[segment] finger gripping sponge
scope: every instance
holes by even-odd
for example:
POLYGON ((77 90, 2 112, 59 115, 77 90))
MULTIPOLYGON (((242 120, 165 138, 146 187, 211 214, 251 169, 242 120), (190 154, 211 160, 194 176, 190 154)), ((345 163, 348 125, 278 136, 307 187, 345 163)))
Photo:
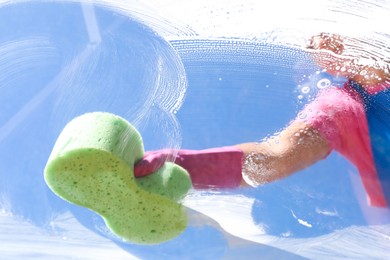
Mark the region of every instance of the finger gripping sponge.
POLYGON ((187 193, 191 187, 191 182, 188 173, 178 165, 167 163, 160 169, 147 177, 136 179, 133 172, 134 164, 144 156, 142 139, 138 131, 125 120, 115 115, 107 113, 96 112, 86 114, 74 119, 66 125, 56 142, 45 169, 44 173, 45 181, 52 191, 62 198, 72 203, 89 208, 102 216, 106 224, 113 233, 127 241, 138 244, 154 244, 163 242, 178 236, 185 228, 187 224, 187 217, 183 207, 178 203, 187 193))

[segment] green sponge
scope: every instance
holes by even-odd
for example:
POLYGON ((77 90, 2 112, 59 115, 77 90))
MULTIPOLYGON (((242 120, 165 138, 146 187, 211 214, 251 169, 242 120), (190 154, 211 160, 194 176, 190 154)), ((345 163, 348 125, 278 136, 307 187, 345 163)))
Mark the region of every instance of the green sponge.
POLYGON ((68 123, 60 135, 54 147, 45 169, 44 175, 47 184, 58 196, 72 203, 86 207, 101 215, 112 232, 126 241, 139 244, 153 244, 163 242, 173 238, 180 234, 186 228, 187 218, 184 209, 178 202, 185 196, 191 187, 191 182, 188 173, 178 165, 167 163, 156 172, 144 178, 136 179, 133 172, 134 163, 143 158, 143 146, 141 137, 137 130, 124 119, 112 114, 98 112, 86 114, 76 118, 68 123))

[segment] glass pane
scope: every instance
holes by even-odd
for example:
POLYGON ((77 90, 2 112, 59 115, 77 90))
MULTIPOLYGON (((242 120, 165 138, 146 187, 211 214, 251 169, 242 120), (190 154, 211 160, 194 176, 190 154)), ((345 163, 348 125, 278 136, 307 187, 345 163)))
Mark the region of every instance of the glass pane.
MULTIPOLYGON (((349 157, 334 151, 321 160, 285 178, 254 187, 217 188, 205 173, 208 167, 216 166, 213 160, 200 159, 190 167, 201 174, 206 187, 191 189, 182 201, 189 222, 181 234, 151 246, 128 242, 112 233, 99 214, 68 202, 55 195, 45 182, 44 171, 57 138, 67 123, 76 117, 89 112, 108 112, 124 118, 139 131, 146 151, 175 150, 169 155, 162 158, 173 161, 182 149, 198 152, 204 149, 226 147, 249 142, 266 144, 276 150, 283 146, 283 131, 295 120, 306 120, 308 110, 301 111, 322 93, 332 88, 342 90, 350 77, 344 77, 347 68, 340 66, 333 71, 325 69, 316 62, 321 55, 329 57, 332 62, 340 58, 351 59, 366 66, 358 72, 364 77, 371 66, 388 72, 389 50, 389 28, 383 18, 389 15, 390 5, 384 1, 348 1, 322 0, 318 2, 278 0, 267 3, 252 0, 234 1, 173 1, 165 0, 131 1, 0 1, 0 201, 0 254, 6 258, 41 257, 132 258, 136 259, 163 258, 235 259, 260 257, 289 259, 312 258, 385 258, 390 250, 390 213, 387 205, 372 206, 367 199, 368 190, 389 199, 389 169, 386 155, 389 148, 388 93, 382 89, 363 99, 368 120, 368 129, 371 136, 361 137, 371 142, 364 154, 374 154, 374 159, 362 158, 364 162, 371 160, 382 182, 369 188, 372 179, 364 180, 349 157), (307 48, 311 37, 323 32, 342 36, 344 49, 342 53, 323 52, 307 48)), ((218 172, 229 176, 231 160, 218 165, 218 172)), ((344 132, 351 133, 362 125, 351 120, 344 132)), ((295 166, 312 159, 299 156, 291 164, 295 166)), ((346 144, 350 152, 361 148, 353 142, 346 144)), ((107 201, 105 196, 112 191, 103 190, 97 200, 107 201)), ((306 130, 292 134, 291 138, 305 136, 306 130)), ((276 168, 284 161, 277 161, 276 168)))

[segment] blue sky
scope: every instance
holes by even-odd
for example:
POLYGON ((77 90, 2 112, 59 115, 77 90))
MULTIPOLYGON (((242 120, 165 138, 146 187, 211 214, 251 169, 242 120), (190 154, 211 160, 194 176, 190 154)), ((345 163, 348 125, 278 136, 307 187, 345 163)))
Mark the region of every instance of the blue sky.
MULTIPOLYGON (((206 259, 259 254, 290 258, 309 257, 315 255, 353 256, 358 247, 361 254, 371 255, 374 250, 379 255, 387 250, 389 228, 388 212, 371 208, 366 205, 364 192, 354 167, 337 154, 333 154, 326 160, 285 180, 254 189, 212 192, 192 192, 183 203, 189 208, 190 226, 180 237, 160 245, 149 247, 126 244, 107 233, 103 222, 93 213, 60 200, 46 186, 43 179, 43 170, 55 140, 65 124, 75 116, 92 111, 106 111, 122 115, 138 128, 142 135, 146 150, 168 147, 181 147, 189 149, 200 149, 260 140, 282 129, 297 113, 311 95, 315 95, 318 79, 304 80, 317 71, 307 54, 295 48, 272 44, 260 40, 175 36, 163 38, 150 29, 157 25, 140 21, 111 9, 76 3, 45 3, 34 1, 19 4, 3 5, 0 9, 0 102, 2 108, 0 115, 0 205, 4 212, 12 212, 2 224, 12 223, 15 233, 9 236, 15 243, 15 258, 18 253, 16 249, 17 237, 25 238, 26 248, 41 231, 59 247, 70 247, 53 238, 65 233, 74 239, 81 230, 87 230, 91 240, 100 242, 115 251, 141 258, 165 255, 179 258, 191 256, 206 259), (344 237, 345 246, 335 248, 331 241, 334 236, 344 237), (15 222, 21 219, 28 221, 30 229, 21 230, 15 222), (311 91, 303 93, 299 85, 308 86, 311 91), (56 218, 67 213, 70 219, 56 218), (330 246, 317 246, 326 241, 330 246), (347 249, 348 242, 355 244, 347 249), (363 245, 368 251, 361 252, 363 245)), ((81 246, 94 248, 97 244, 73 240, 81 246)), ((41 255, 51 256, 52 252, 42 249, 41 255)), ((2 235, 1 240, 7 240, 7 235, 2 235)))

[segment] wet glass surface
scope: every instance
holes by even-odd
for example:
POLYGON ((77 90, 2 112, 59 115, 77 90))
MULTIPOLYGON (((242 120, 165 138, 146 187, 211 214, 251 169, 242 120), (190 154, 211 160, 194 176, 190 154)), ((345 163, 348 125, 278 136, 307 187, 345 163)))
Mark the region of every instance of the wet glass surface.
MULTIPOLYGON (((65 124, 73 118, 86 112, 103 111, 117 114, 126 119, 141 132, 146 150, 169 148, 202 149, 263 140, 282 130, 316 94, 321 89, 334 85, 341 86, 345 79, 332 77, 318 68, 303 47, 308 35, 327 30, 359 36, 347 22, 336 28, 332 23, 350 18, 358 25, 365 5, 366 31, 375 55, 386 56, 388 50, 383 47, 388 40, 386 28, 377 23, 376 15, 389 12, 386 3, 351 1, 346 15, 331 11, 343 4, 336 1, 324 1, 312 12, 284 11, 267 18, 269 23, 261 25, 267 11, 274 12, 277 4, 261 8, 253 1, 246 1, 237 6, 232 2, 189 3, 170 1, 146 1, 142 3, 123 3, 119 1, 0 1, 0 163, 1 255, 12 257, 83 257, 94 259, 106 255, 119 258, 130 257, 143 259, 155 257, 217 259, 237 259, 244 255, 248 258, 264 257, 290 259, 340 257, 361 257, 384 258, 390 249, 389 210, 368 206, 364 189, 355 167, 337 153, 333 153, 326 159, 288 178, 256 188, 239 188, 231 190, 194 190, 182 201, 188 210, 189 224, 183 234, 172 240, 155 246, 143 246, 127 243, 111 234, 100 217, 87 209, 70 204, 55 196, 45 184, 43 171, 55 141, 65 124), (193 14, 185 16, 187 10, 193 10, 193 14), (327 15, 328 20, 316 19, 327 15), (377 25, 373 31, 369 25, 377 25)), ((289 1, 275 1, 289 8, 289 1)))

